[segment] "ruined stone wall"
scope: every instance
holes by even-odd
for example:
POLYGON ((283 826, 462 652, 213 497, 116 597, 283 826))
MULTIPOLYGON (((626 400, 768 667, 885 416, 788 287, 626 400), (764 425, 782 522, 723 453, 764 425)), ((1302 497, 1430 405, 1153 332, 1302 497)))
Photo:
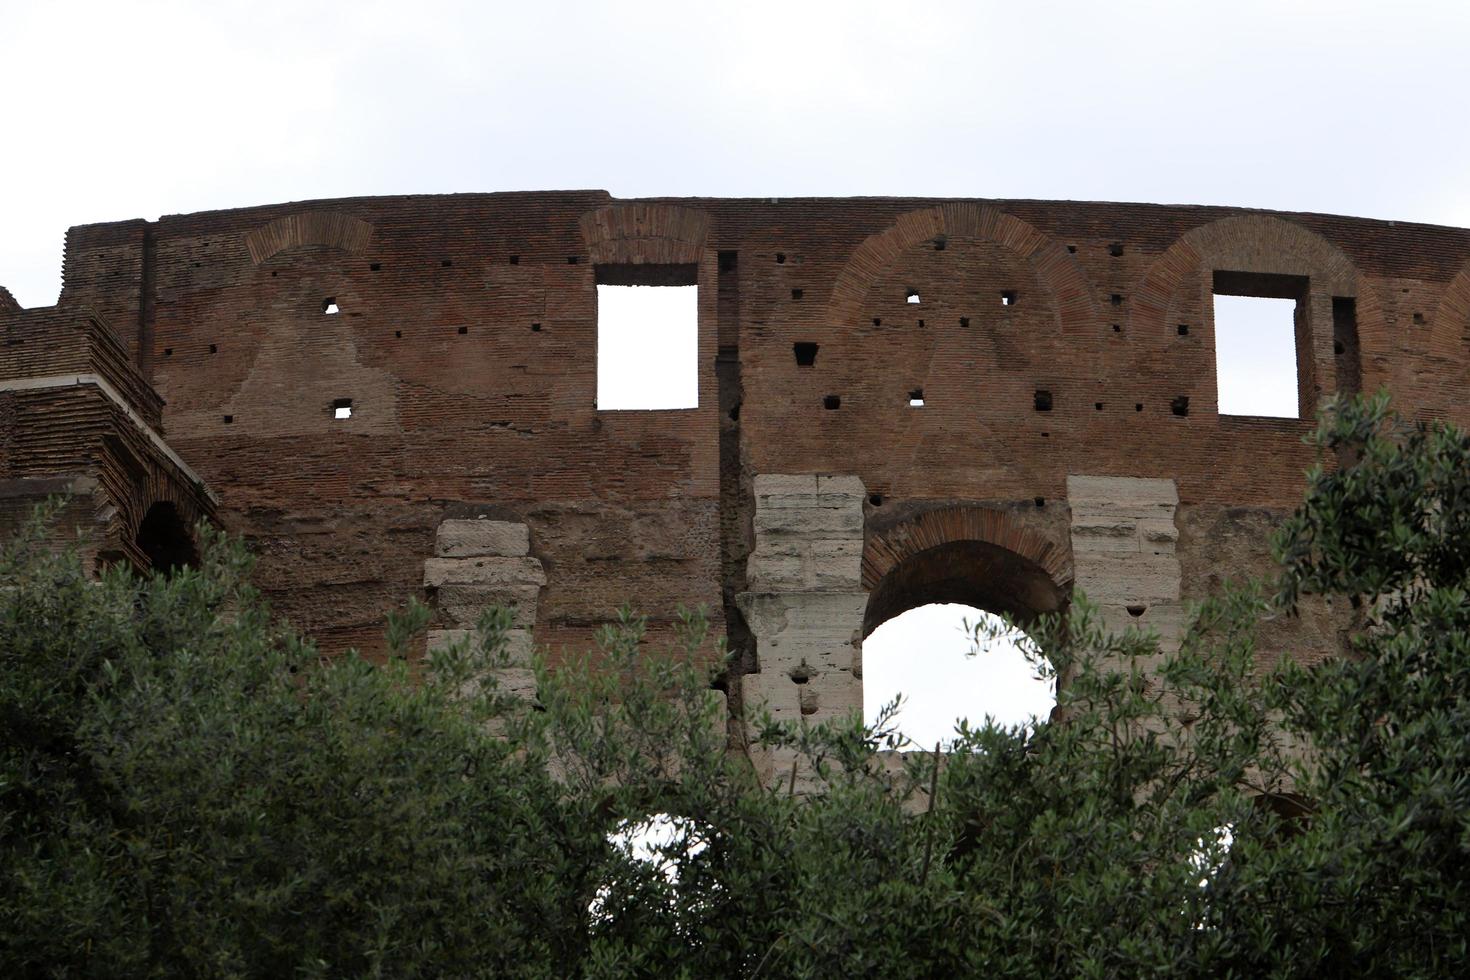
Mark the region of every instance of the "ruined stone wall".
MULTIPOLYGON (((260 553, 260 583, 280 611, 332 649, 379 646, 383 610, 416 592, 436 603, 439 631, 465 627, 463 609, 442 592, 507 589, 528 599, 521 623, 538 644, 583 646, 624 600, 651 615, 657 636, 681 605, 705 605, 738 654, 729 687, 739 704, 756 691, 780 710, 815 718, 861 703, 861 639, 884 618, 926 601, 965 600, 1025 616, 1056 607, 1078 583, 1118 616, 1174 630, 1184 605, 1227 578, 1266 568, 1265 534, 1302 493, 1311 410, 1331 393, 1391 386, 1401 411, 1469 423, 1470 231, 1325 216, 1188 207, 1022 201, 614 199, 600 191, 322 201, 72 228, 58 315, 88 308, 117 335, 139 372, 163 398, 159 431, 219 499, 219 518, 260 553), (598 411, 596 397, 598 268, 692 269, 699 288, 698 408, 666 411, 598 411), (1300 419, 1258 419, 1218 415, 1211 296, 1216 289, 1296 298, 1300 419), (446 556, 442 548, 472 521, 525 534, 525 552, 446 556), (351 399, 351 419, 332 417, 337 400, 351 399)), ((1283 633, 1279 647, 1310 657, 1336 649, 1335 619, 1328 613, 1283 633)))

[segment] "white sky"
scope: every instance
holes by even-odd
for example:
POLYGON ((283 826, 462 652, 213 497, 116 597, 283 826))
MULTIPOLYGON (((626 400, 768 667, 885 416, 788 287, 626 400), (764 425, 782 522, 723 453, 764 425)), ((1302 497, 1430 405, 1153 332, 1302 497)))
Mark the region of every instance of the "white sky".
POLYGON ((597 408, 602 409, 677 409, 698 407, 697 321, 697 286, 622 286, 598 285, 597 290, 597 408))
MULTIPOLYGON (((0 281, 27 307, 54 303, 59 286, 63 236, 68 225, 325 197, 601 187, 616 195, 1013 197, 1236 205, 1470 226, 1470 123, 1470 5, 1459 0, 1324 0, 997 2, 782 2, 456 3, 158 0, 0 0, 0 281)), ((946 627, 931 626, 924 642, 937 650, 949 643, 946 627)), ((878 659, 871 640, 864 656, 870 684, 878 659)))

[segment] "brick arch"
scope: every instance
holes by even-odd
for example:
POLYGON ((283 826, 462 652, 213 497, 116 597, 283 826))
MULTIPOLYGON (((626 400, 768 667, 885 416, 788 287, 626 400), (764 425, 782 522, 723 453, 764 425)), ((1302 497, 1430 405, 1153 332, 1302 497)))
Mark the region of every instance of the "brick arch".
POLYGON ((1170 303, 1189 277, 1205 263, 1234 271, 1310 276, 1315 285, 1339 296, 1358 296, 1361 283, 1355 267, 1346 254, 1326 239, 1296 223, 1267 214, 1247 214, 1224 218, 1196 227, 1183 235, 1152 262, 1131 294, 1130 331, 1131 336, 1157 338, 1164 336, 1170 303))
POLYGON ((202 488, 186 482, 173 467, 135 454, 118 442, 112 442, 119 469, 105 481, 112 510, 107 526, 106 538, 111 544, 102 557, 108 561, 122 560, 139 570, 147 570, 151 564, 147 555, 139 546, 137 539, 147 515, 157 507, 171 508, 193 537, 192 530, 201 520, 218 526, 219 520, 213 502, 202 488))
POLYGON ((261 227, 245 233, 244 240, 253 262, 258 265, 281 251, 297 246, 314 245, 338 248, 351 253, 360 253, 366 246, 373 232, 373 225, 341 212, 301 212, 276 219, 261 227))
POLYGON ((954 203, 900 214, 892 226, 867 238, 854 250, 837 276, 828 306, 828 316, 832 323, 849 324, 857 322, 870 284, 908 248, 942 235, 977 239, 1001 245, 1031 263, 1055 298, 1061 329, 1065 332, 1083 332, 1098 323, 1098 313, 1085 275, 1076 259, 1061 245, 1018 218, 987 205, 970 203, 954 203))
POLYGON ((1445 291, 1436 307, 1431 323, 1430 352, 1438 357, 1459 358, 1464 354, 1462 336, 1466 329, 1470 327, 1470 262, 1467 262, 1445 291))
POLYGON ((961 602, 1024 619, 1062 608, 1070 594, 1073 576, 1069 553, 1005 511, 976 505, 954 505, 926 511, 871 536, 864 546, 861 583, 869 595, 862 628, 865 636, 886 620, 910 608, 930 602, 961 602))
POLYGON ((611 205, 583 214, 579 223, 593 263, 624 264, 685 264, 699 261, 708 235, 709 219, 706 212, 667 204, 641 203, 611 205))

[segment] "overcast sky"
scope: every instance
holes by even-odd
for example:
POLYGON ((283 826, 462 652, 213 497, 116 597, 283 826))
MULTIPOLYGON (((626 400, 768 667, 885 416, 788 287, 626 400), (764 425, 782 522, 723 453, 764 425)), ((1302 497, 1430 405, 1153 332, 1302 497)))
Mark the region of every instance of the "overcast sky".
POLYGON ((321 197, 602 187, 617 196, 905 195, 1173 202, 1317 211, 1470 227, 1470 2, 1014 2, 782 2, 440 3, 181 2, 0 0, 0 281, 27 307, 56 301, 64 232, 71 225, 321 197))

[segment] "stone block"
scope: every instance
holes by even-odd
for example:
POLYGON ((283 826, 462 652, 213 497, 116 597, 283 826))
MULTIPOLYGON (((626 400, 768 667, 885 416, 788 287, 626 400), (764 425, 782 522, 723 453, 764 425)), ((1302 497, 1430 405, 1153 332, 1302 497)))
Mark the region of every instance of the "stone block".
MULTIPOLYGON (((534 646, 531 632, 526 629, 513 629, 506 632, 506 644, 504 652, 507 663, 522 667, 530 667, 534 646)), ((463 629, 441 629, 428 631, 426 638, 426 650, 430 652, 458 641, 474 642, 476 630, 465 628, 463 629)))
POLYGON ((747 577, 751 587, 772 592, 792 591, 802 589, 805 581, 806 562, 803 555, 774 553, 758 548, 749 558, 747 564, 747 577))
POLYGON ((817 491, 817 477, 813 474, 784 475, 780 474, 756 474, 753 479, 753 490, 757 500, 773 496, 792 495, 814 495, 817 491))
POLYGON ((481 557, 485 556, 518 557, 529 555, 529 528, 523 523, 476 519, 472 520, 445 520, 439 526, 436 536, 436 556, 441 557, 481 557))
POLYGON ((799 686, 783 673, 760 672, 746 675, 741 679, 747 724, 752 723, 761 710, 769 711, 773 719, 783 721, 794 720, 800 717, 799 686))
POLYGON ((768 536, 793 535, 854 538, 861 541, 863 534, 863 515, 860 505, 843 507, 759 508, 754 518, 754 529, 759 542, 768 536))
POLYGON ((1178 503, 1177 487, 1172 479, 1101 476, 1069 475, 1067 479, 1068 502, 1074 511, 1093 513, 1111 513, 1132 510, 1148 511, 1158 508, 1175 508, 1178 503))
POLYGON ((860 537, 853 540, 831 539, 819 539, 812 542, 805 572, 807 585, 817 591, 852 591, 860 589, 863 543, 860 537))
POLYGON ((429 558, 424 563, 424 586, 435 587, 450 584, 517 585, 533 584, 544 586, 546 579, 540 560, 529 557, 479 557, 475 558, 429 558))
POLYGON ((861 630, 868 597, 865 592, 846 592, 739 593, 735 600, 756 637, 773 635, 788 629, 800 631, 823 631, 852 635, 861 630))
POLYGON ((759 474, 753 479, 757 511, 773 509, 839 508, 856 506, 860 512, 865 490, 860 478, 845 475, 833 476, 759 474))
POLYGON ((1151 604, 1134 604, 1144 606, 1143 612, 1137 616, 1132 615, 1126 606, 1102 606, 1100 612, 1103 624, 1108 631, 1119 635, 1130 628, 1155 631, 1159 636, 1161 648, 1168 653, 1177 650, 1188 624, 1187 605, 1175 602, 1158 602, 1151 604))
POLYGON ((1074 515, 1071 527, 1071 539, 1074 553, 1095 552, 1136 553, 1141 550, 1137 520, 1120 516, 1074 515))
POLYGON ((1120 605, 1177 601, 1180 596, 1180 565, 1173 555, 1083 553, 1075 555, 1075 584, 1095 603, 1120 605))
POLYGON ((439 609, 453 625, 463 628, 473 628, 485 608, 497 605, 512 609, 512 626, 519 628, 531 628, 535 622, 539 588, 535 585, 514 585, 453 584, 439 587, 437 601, 439 609))
POLYGON ((860 505, 863 498, 866 494, 866 489, 860 477, 850 474, 819 476, 817 480, 817 492, 824 497, 831 497, 856 498, 860 505))
POLYGON ((847 670, 826 670, 812 673, 805 684, 799 685, 798 696, 803 706, 803 711, 810 721, 823 721, 844 716, 854 711, 861 715, 863 708, 863 692, 861 683, 847 670))
POLYGON ((1151 547, 1155 550, 1164 550, 1163 546, 1167 546, 1170 551, 1180 535, 1173 520, 1147 520, 1139 522, 1139 530, 1146 547, 1151 547))
POLYGON ((497 683, 501 692, 514 695, 529 701, 535 700, 537 693, 537 686, 535 672, 528 668, 519 668, 513 667, 493 671, 491 674, 497 683))

